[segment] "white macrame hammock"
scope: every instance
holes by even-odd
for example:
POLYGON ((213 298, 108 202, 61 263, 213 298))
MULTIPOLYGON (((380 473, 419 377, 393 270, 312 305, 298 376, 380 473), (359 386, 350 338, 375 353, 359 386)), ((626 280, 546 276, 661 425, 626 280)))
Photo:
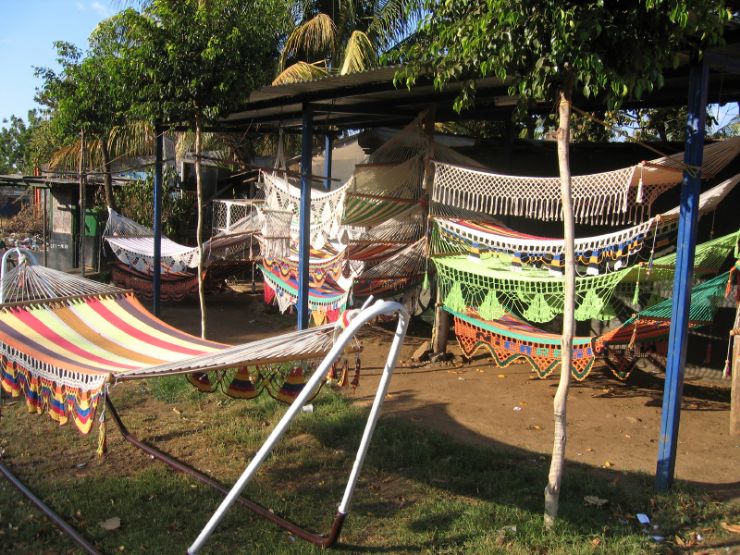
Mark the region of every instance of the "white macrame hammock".
MULTIPOLYGON (((128 218, 109 208, 109 215, 103 236, 118 259, 127 266, 147 274, 152 274, 154 265, 154 235, 152 230, 128 218)), ((232 224, 227 232, 219 233, 204 243, 203 250, 206 255, 206 265, 216 259, 227 259, 234 253, 239 252, 249 243, 249 238, 257 233, 263 226, 262 217, 258 209, 247 216, 232 224)), ((162 235, 161 240, 161 270, 166 273, 181 273, 197 267, 201 249, 180 244, 162 235)))
MULTIPOLYGON (((506 175, 434 160, 435 172, 432 199, 432 214, 442 217, 477 219, 488 219, 492 216, 518 216, 548 221, 562 219, 560 177, 534 177, 506 175)), ((659 195, 678 184, 682 180, 683 152, 674 155, 612 171, 572 177, 573 210, 576 223, 595 224, 616 224, 642 221, 649 216, 652 204, 659 195)), ((703 178, 712 177, 740 153, 740 138, 733 138, 705 146, 701 174, 703 178)))
MULTIPOLYGON (((564 241, 560 239, 550 239, 538 237, 521 237, 487 231, 468 225, 464 221, 441 218, 435 218, 435 222, 442 233, 442 238, 472 246, 482 252, 488 250, 518 256, 543 257, 561 258, 564 254, 564 241)), ((645 242, 650 240, 652 231, 658 237, 675 229, 680 207, 672 209, 629 228, 602 235, 575 239, 575 256, 597 256, 601 253, 623 249, 626 257, 618 259, 612 266, 605 265, 589 267, 588 273, 593 276, 601 271, 618 270, 629 264, 627 253, 633 254, 641 250, 645 242)), ((700 194, 699 213, 701 215, 714 211, 722 201, 734 188, 740 180, 740 173, 700 194)))
MULTIPOLYGON (((338 236, 340 228, 340 217, 343 209, 344 197, 349 181, 337 189, 327 192, 315 190, 311 190, 310 243, 314 248, 321 249, 325 244, 338 236)), ((268 210, 291 213, 292 217, 289 222, 288 233, 275 233, 275 236, 283 237, 288 234, 298 240, 301 189, 279 175, 262 172, 262 177, 266 208, 268 210)))

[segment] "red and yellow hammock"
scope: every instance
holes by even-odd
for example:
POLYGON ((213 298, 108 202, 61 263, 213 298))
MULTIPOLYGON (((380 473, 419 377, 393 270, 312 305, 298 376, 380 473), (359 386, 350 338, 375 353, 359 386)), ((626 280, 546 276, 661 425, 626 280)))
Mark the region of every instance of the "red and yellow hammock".
POLYGON ((0 386, 13 396, 25 395, 29 411, 41 413, 48 411, 55 420, 63 424, 71 418, 83 434, 90 431, 97 405, 106 385, 113 381, 164 375, 236 369, 238 377, 245 377, 246 366, 318 358, 331 349, 333 325, 244 345, 230 346, 192 336, 161 321, 146 310, 130 291, 112 294, 84 296, 4 305, 0 310, 0 386))

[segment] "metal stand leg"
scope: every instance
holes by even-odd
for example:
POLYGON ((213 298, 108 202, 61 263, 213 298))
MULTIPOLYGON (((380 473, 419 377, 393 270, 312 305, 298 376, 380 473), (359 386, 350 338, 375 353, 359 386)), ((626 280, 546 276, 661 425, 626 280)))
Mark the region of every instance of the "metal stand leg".
POLYGON ((74 529, 40 499, 7 468, 4 464, 0 463, 0 473, 39 509, 57 526, 88 554, 93 555, 100 555, 100 552, 74 529))
MULTIPOLYGON (((194 555, 201 549, 232 504, 238 499, 240 494, 265 460, 275 445, 281 438, 289 425, 305 404, 349 341, 362 325, 380 315, 398 314, 398 324, 383 373, 363 435, 344 495, 334 522, 333 532, 338 536, 347 513, 351 499, 380 411, 405 335, 409 320, 409 315, 403 306, 396 302, 379 301, 368 308, 363 310, 351 321, 288 410, 242 474, 226 497, 188 550, 188 554, 194 555)), ((327 542, 321 545, 327 546, 332 545, 327 542)))

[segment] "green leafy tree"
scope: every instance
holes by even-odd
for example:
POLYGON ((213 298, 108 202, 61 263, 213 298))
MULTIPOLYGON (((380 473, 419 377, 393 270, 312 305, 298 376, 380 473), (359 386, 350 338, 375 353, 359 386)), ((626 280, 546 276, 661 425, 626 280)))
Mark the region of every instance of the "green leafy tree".
POLYGON ((36 110, 30 110, 27 115, 28 124, 22 119, 12 114, 8 120, 3 120, 3 126, 0 130, 0 174, 19 173, 31 174, 36 164, 32 149, 32 139, 38 127, 43 124, 43 120, 36 110))
POLYGON ((133 153, 142 153, 141 148, 148 143, 141 139, 132 153, 130 141, 125 142, 124 153, 120 151, 123 136, 131 137, 122 131, 128 123, 127 115, 132 101, 133 83, 131 72, 124 55, 125 43, 120 42, 115 27, 109 19, 99 24, 89 37, 89 49, 84 57, 82 52, 73 45, 63 42, 54 43, 62 70, 58 73, 48 68, 36 68, 36 76, 43 78, 43 84, 37 95, 37 100, 48 107, 55 131, 66 143, 51 157, 51 166, 69 169, 78 166, 81 155, 88 162, 87 168, 100 169, 104 174, 105 201, 108 206, 114 207, 111 168, 113 151, 117 158, 133 153), (85 141, 76 139, 81 131, 85 133, 85 141), (81 148, 84 143, 85 153, 81 148))
MULTIPOLYGON (((239 107, 252 89, 269 82, 277 66, 278 46, 285 37, 291 21, 288 0, 254 0, 248 3, 241 0, 151 0, 140 13, 130 8, 118 16, 117 37, 129 46, 127 62, 140 70, 136 78, 137 90, 133 111, 141 118, 162 124, 181 124, 195 131, 195 163, 198 209, 197 242, 203 244, 203 193, 201 173, 203 130, 207 123, 239 107)), ((198 267, 202 336, 206 335, 206 317, 203 282, 203 252, 198 267)))
POLYGON ((407 35, 411 26, 420 18, 423 0, 295 0, 293 4, 297 23, 285 42, 280 59, 280 74, 274 79, 274 85, 309 80, 327 75, 331 72, 345 74, 362 71, 378 65, 379 53, 394 45, 407 35))
MULTIPOLYGON (((569 159, 571 101, 574 91, 603 99, 609 109, 614 109, 629 96, 638 97, 663 85, 665 68, 678 63, 678 51, 689 48, 699 55, 704 46, 720 43, 725 24, 732 15, 721 0, 639 0, 632 2, 579 2, 572 0, 541 0, 537 2, 522 2, 514 0, 491 0, 476 2, 465 0, 427 0, 425 17, 415 42, 402 50, 402 56, 409 65, 396 78, 411 87, 420 75, 432 75, 436 86, 442 89, 449 81, 495 76, 509 83, 509 94, 520 96, 523 105, 530 100, 557 100, 559 124, 557 134, 565 242, 565 296, 562 338, 562 359, 559 385, 554 400, 555 436, 548 483, 545 489, 545 526, 551 528, 557 515, 566 439, 566 410, 572 352, 575 294, 574 227, 569 159)), ((456 100, 456 108, 461 109, 474 102, 475 84, 470 79, 456 100)))

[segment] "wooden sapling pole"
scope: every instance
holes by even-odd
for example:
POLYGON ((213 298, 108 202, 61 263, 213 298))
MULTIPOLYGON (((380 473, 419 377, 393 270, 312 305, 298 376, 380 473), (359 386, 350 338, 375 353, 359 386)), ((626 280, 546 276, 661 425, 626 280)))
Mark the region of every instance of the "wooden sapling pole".
POLYGON ((735 436, 740 435, 740 328, 734 328, 731 332, 731 339, 733 343, 731 364, 732 374, 731 406, 730 419, 730 435, 735 436))
POLYGON ((571 370, 573 336, 575 325, 575 287, 576 283, 574 251, 574 219, 572 203, 571 176, 569 162, 569 141, 570 103, 572 91, 572 78, 568 78, 561 91, 559 102, 559 126, 557 134, 557 145, 560 175, 564 233, 564 265, 565 277, 562 337, 562 353, 559 384, 553 401, 554 415, 554 436, 552 456, 547 485, 545 489, 545 503, 544 524, 547 529, 553 528, 558 513, 560 489, 564 465, 567 434, 567 419, 566 412, 571 370))

